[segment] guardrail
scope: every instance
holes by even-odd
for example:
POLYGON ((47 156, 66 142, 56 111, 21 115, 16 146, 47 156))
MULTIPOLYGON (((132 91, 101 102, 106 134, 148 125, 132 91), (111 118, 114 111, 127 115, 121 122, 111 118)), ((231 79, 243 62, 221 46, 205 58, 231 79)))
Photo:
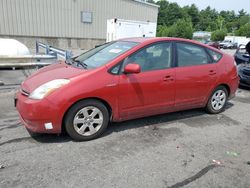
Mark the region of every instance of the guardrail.
POLYGON ((34 55, 27 55, 19 56, 21 55, 7 56, 0 56, 0 67, 1 69, 8 68, 16 68, 35 67, 40 67, 48 65, 53 63, 57 61, 55 60, 61 59, 66 60, 72 57, 72 52, 70 51, 60 49, 37 41, 36 44, 36 54, 34 55), (42 53, 41 49, 45 50, 42 53))
POLYGON ((37 67, 46 66, 53 63, 57 60, 55 56, 47 55, 26 55, 22 56, 0 56, 0 69, 9 68, 18 68, 33 67, 37 67))
POLYGON ((71 51, 63 50, 59 48, 54 47, 47 44, 42 43, 37 41, 36 44, 36 54, 40 54, 40 47, 45 49, 45 55, 48 55, 55 56, 57 59, 59 56, 66 60, 72 57, 72 53, 71 51))
POLYGON ((9 62, 9 63, 0 62, 0 69, 3 68, 1 69, 6 68, 17 68, 32 67, 41 67, 46 66, 52 64, 51 62, 33 62, 17 63, 13 63, 9 62))

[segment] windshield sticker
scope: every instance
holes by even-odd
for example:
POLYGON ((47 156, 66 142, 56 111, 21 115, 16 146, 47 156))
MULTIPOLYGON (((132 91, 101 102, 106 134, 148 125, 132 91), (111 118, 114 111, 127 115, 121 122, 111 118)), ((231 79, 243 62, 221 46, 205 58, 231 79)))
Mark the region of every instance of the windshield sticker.
POLYGON ((111 53, 119 53, 123 50, 121 49, 112 49, 108 51, 111 53))

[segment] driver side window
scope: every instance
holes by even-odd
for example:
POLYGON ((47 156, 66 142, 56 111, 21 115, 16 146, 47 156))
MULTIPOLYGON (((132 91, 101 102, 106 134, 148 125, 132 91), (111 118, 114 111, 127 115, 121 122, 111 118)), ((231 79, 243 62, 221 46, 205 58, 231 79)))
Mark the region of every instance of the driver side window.
POLYGON ((139 64, 141 68, 141 71, 144 72, 154 70, 158 70, 165 69, 171 67, 172 52, 170 51, 172 50, 170 41, 169 43, 165 42, 166 43, 160 43, 154 44, 144 48, 138 52, 135 53, 125 59, 125 65, 132 63, 139 64))

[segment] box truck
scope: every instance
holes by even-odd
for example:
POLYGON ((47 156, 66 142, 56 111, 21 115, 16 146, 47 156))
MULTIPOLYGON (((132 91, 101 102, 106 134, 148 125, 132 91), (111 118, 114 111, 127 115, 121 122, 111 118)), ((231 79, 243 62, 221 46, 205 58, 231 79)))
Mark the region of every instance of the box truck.
POLYGON ((121 38, 140 37, 155 37, 156 35, 156 31, 157 23, 151 22, 146 22, 130 20, 126 20, 114 18, 115 19, 108 19, 107 22, 107 34, 106 41, 109 42, 115 40, 121 39, 121 38))

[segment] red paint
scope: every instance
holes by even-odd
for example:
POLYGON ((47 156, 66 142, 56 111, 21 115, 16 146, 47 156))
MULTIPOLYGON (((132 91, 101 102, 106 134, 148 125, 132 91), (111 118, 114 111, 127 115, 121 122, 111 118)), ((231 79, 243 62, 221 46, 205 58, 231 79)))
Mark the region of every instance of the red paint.
MULTIPOLYGON (((58 89, 41 100, 36 100, 30 99, 19 92, 17 94, 17 109, 25 126, 34 132, 47 133, 60 133, 64 115, 71 106, 78 101, 90 98, 95 98, 99 100, 104 101, 112 108, 112 121, 120 121, 164 113, 194 108, 205 107, 208 99, 212 91, 219 85, 226 85, 230 90, 230 98, 234 96, 238 86, 239 80, 233 58, 214 48, 190 40, 174 38, 139 38, 135 39, 125 39, 129 41, 139 42, 140 44, 105 65, 93 70, 86 70, 72 67, 63 62, 40 69, 37 73, 25 80, 21 87, 24 90, 30 93, 42 84, 55 79, 66 78, 71 80, 70 83, 58 89), (212 64, 199 65, 186 67, 174 67, 166 69, 129 74, 114 75, 109 73, 110 68, 121 62, 126 57, 147 45, 157 42, 163 42, 166 41, 180 41, 192 43, 215 51, 223 55, 219 62, 212 64), (54 128, 51 130, 45 130, 44 123, 52 122, 54 128)), ((139 72, 139 67, 136 65, 129 65, 128 71, 133 72, 139 72)))

